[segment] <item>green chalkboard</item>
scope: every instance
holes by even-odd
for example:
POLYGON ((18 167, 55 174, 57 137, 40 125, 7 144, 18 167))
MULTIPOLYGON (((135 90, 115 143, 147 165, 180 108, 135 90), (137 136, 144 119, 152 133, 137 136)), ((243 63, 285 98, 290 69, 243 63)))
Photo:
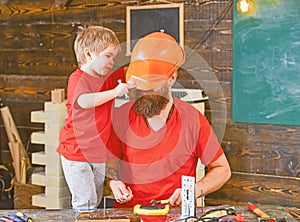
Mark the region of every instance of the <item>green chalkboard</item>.
MULTIPOLYGON (((236 122, 245 122, 269 124, 300 125, 300 0, 254 0, 256 3, 256 11, 252 16, 238 14, 236 7, 234 9, 233 42, 233 72, 232 105, 232 119, 236 122)), ((238 1, 234 0, 234 6, 238 1)))

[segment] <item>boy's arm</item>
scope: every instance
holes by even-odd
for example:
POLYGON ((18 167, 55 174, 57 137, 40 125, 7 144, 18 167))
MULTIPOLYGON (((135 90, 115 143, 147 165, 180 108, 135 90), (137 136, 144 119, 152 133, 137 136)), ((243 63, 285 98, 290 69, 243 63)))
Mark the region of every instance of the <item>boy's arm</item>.
POLYGON ((127 91, 129 87, 130 86, 126 83, 119 83, 118 86, 111 90, 103 91, 104 92, 90 93, 85 93, 79 96, 78 99, 78 104, 83 108, 92 108, 98 106, 107 102, 119 96, 123 96, 127 91))

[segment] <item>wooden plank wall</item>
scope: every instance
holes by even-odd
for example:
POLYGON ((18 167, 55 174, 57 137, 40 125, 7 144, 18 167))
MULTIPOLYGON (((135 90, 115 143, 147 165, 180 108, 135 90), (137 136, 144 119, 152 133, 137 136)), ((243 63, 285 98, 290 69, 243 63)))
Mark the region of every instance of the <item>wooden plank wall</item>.
MULTIPOLYGON (((260 203, 265 204, 278 204, 284 206, 300 207, 300 151, 299 147, 300 127, 241 123, 233 123, 231 117, 232 54, 232 17, 233 4, 231 0, 197 0, 179 1, 173 0, 174 3, 184 2, 184 23, 185 45, 203 57, 209 65, 209 69, 200 72, 213 72, 216 78, 203 78, 201 83, 210 99, 206 104, 206 113, 221 141, 231 166, 233 172, 232 179, 219 191, 207 197, 208 203, 223 203, 227 201, 260 203)), ((98 24, 111 28, 115 31, 121 42, 125 42, 126 30, 126 6, 135 5, 143 5, 151 3, 160 3, 160 1, 130 0, 117 1, 113 0, 69 0, 65 8, 61 9, 54 7, 53 1, 47 0, 34 1, 30 0, 9 0, 5 5, 1 0, 0 9, 0 97, 5 105, 9 106, 24 144, 33 131, 43 130, 43 125, 30 123, 30 112, 34 110, 42 110, 44 101, 50 100, 51 89, 58 88, 66 88, 68 75, 76 66, 72 47, 74 36, 74 32, 79 25, 98 24)), ((7 148, 7 139, 2 121, 0 119, 0 145, 3 162, 8 162, 7 148)), ((195 81, 183 74, 180 80, 183 85, 187 87, 195 86, 195 81)), ((42 148, 31 144, 28 152, 32 152, 42 148)), ((200 70, 204 67, 193 67, 200 70)))

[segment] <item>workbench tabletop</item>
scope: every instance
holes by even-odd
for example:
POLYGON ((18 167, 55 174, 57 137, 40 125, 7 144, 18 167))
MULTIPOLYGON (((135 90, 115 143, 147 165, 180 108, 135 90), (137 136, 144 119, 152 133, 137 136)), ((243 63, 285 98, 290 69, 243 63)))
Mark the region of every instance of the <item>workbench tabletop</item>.
MULTIPOLYGON (((0 210, 0 215, 3 216, 15 213, 19 211, 23 212, 27 216, 32 218, 34 222, 43 222, 47 221, 64 222, 73 222, 78 218, 72 209, 53 210, 39 209, 23 209, 21 210, 0 210)), ((271 217, 285 217, 290 222, 297 222, 297 220, 293 217, 286 211, 285 212, 284 207, 279 206, 267 205, 258 205, 261 209, 267 213, 271 217)), ((254 222, 258 222, 257 217, 254 213, 250 211, 244 206, 237 206, 233 208, 238 212, 236 213, 244 213, 245 221, 254 222)), ((169 215, 172 217, 177 214, 180 215, 180 208, 175 209, 171 208, 169 215)), ((132 212, 132 209, 121 209, 129 214, 132 212)), ((120 209, 108 209, 108 211, 112 211, 120 212, 120 209)), ((197 215, 201 213, 202 209, 197 207, 197 215)), ((209 206, 204 208, 206 210, 214 207, 209 206)), ((100 209, 97 211, 101 211, 104 209, 100 209)), ((172 221, 171 219, 167 221, 172 221)))

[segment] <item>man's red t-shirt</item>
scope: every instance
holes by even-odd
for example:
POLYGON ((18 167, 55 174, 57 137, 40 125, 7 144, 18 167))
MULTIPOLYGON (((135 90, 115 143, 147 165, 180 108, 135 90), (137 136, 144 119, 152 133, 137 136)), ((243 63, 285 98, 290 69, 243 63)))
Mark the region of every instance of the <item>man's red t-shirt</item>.
POLYGON ((123 83, 125 79, 124 69, 120 69, 105 77, 96 77, 88 74, 77 68, 69 77, 67 93, 67 100, 66 104, 68 117, 65 121, 65 125, 60 132, 60 144, 57 149, 57 152, 64 156, 68 160, 88 162, 99 163, 107 161, 106 145, 110 134, 111 129, 112 113, 114 106, 114 100, 111 100, 94 108, 85 109, 80 107, 77 102, 79 96, 84 93, 93 93, 110 90, 116 87, 118 83, 118 79, 121 79, 123 83))
POLYGON ((145 205, 149 205, 152 199, 160 200, 169 198, 176 189, 181 187, 181 175, 196 176, 196 168, 199 157, 202 163, 206 165, 217 159, 223 152, 218 140, 205 116, 189 104, 180 100, 175 98, 174 101, 174 110, 169 120, 163 128, 156 132, 152 131, 147 125, 141 115, 137 115, 135 111, 131 109, 133 102, 128 103, 119 108, 115 113, 113 121, 113 130, 108 145, 110 152, 110 157, 121 159, 120 174, 121 180, 132 189, 134 197, 131 201, 124 204, 119 204, 115 201, 115 207, 133 207, 137 204, 145 205))

